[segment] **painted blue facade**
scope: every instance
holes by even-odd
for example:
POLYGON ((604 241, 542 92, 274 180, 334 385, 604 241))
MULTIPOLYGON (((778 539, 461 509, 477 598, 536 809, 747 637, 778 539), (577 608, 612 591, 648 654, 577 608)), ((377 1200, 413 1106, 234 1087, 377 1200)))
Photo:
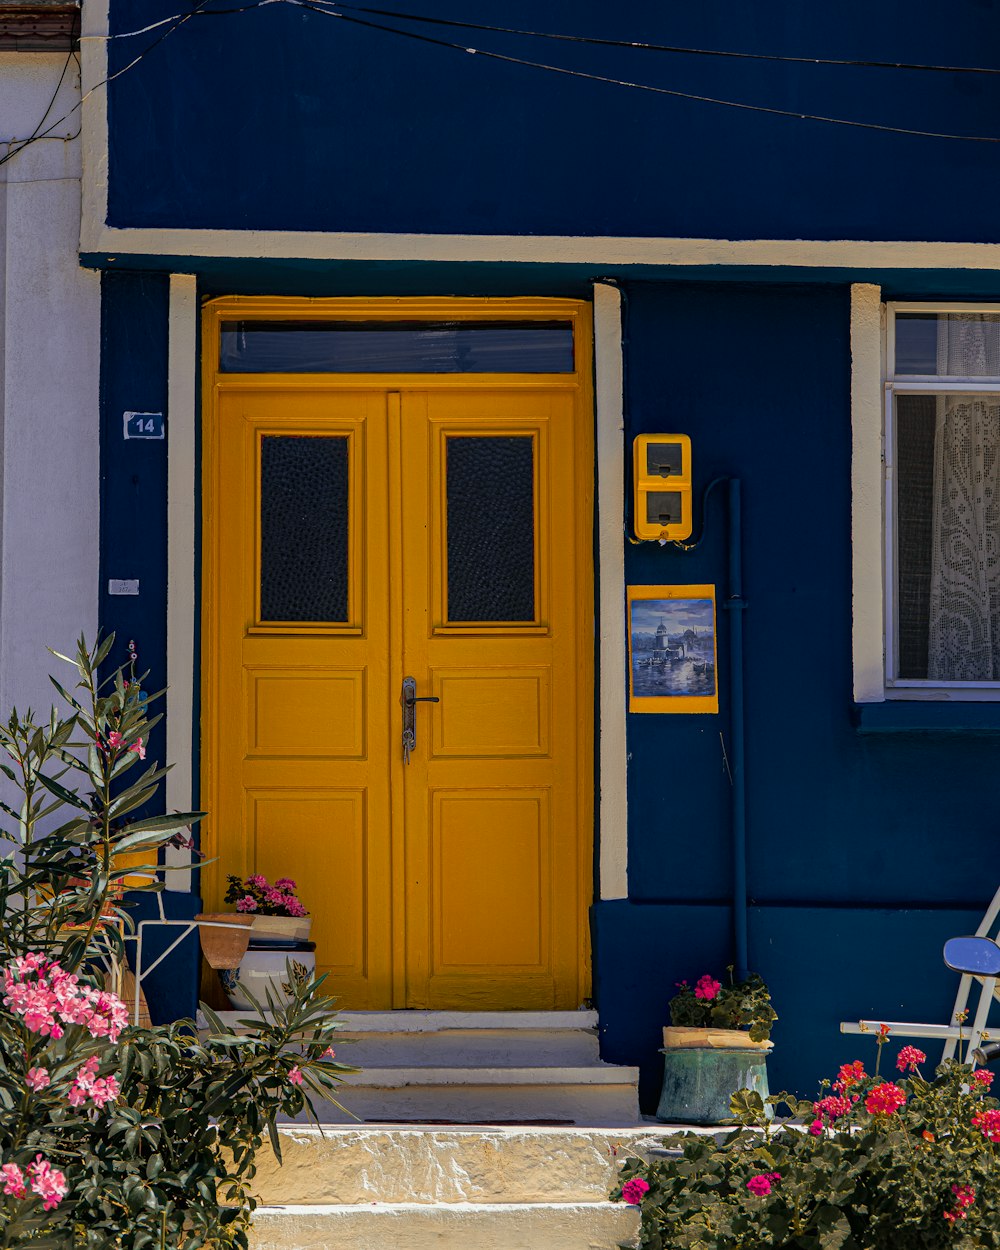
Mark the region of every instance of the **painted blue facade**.
MULTIPOLYGON (((468 48, 705 97, 918 130, 988 136, 1000 108, 1000 78, 681 55, 438 26, 343 9, 343 19, 276 4, 257 11, 193 18, 152 49, 138 73, 124 72, 109 91, 112 138, 110 225, 344 231, 748 238, 993 239, 1000 172, 991 147, 821 124, 671 97, 468 54, 468 48), (406 36, 354 23, 359 20, 408 32, 406 36), (965 188, 959 197, 940 193, 955 184, 965 188)), ((626 6, 611 9, 594 1, 471 5, 438 0, 401 10, 460 21, 619 40, 806 57, 978 66, 996 39, 996 10, 978 0, 961 0, 942 23, 939 5, 893 1, 875 6, 856 0, 831 8, 774 0, 750 6, 727 0, 714 6, 626 6)), ((142 6, 112 3, 112 31, 128 32, 183 10, 170 0, 142 6)), ((113 73, 164 34, 162 28, 111 44, 113 73)))
MULTIPOLYGON (((169 271, 198 272, 200 294, 588 294, 594 280, 616 274, 625 296, 625 435, 681 429, 693 439, 696 499, 716 475, 742 480, 750 965, 770 983, 779 1015, 771 1083, 807 1094, 839 1062, 871 1052, 871 1042, 838 1036, 837 1021, 854 1017, 945 1019, 954 987, 938 955, 943 938, 973 928, 993 892, 1000 704, 855 707, 852 690, 850 282, 879 282, 885 298, 1000 298, 998 271, 643 267, 639 265, 336 262, 189 256, 181 239, 168 252, 85 257, 106 268, 103 360, 102 626, 136 641, 159 687, 166 657, 166 443, 122 442, 121 411, 166 408, 169 271), (140 577, 139 599, 107 598, 107 577, 140 577)), ((112 72, 149 45, 148 55, 109 86, 109 225, 136 228, 726 238, 995 241, 1000 238, 1000 147, 837 126, 658 95, 485 58, 290 6, 193 18, 156 44, 163 31, 111 43, 112 72)), ((720 716, 629 716, 629 899, 594 904, 595 981, 606 1060, 642 1064, 646 1103, 655 1099, 658 1037, 675 981, 722 968, 733 959, 729 687, 723 662, 720 716)), ((971 0, 951 6, 947 23, 927 0, 827 7, 781 2, 617 11, 592 3, 458 5, 436 0, 423 15, 702 48, 975 66, 996 47, 996 6, 971 0)), ((686 92, 894 127, 1000 136, 1000 77, 686 56, 417 24, 345 10, 348 15, 499 53, 686 92)), ((626 583, 727 584, 724 494, 714 493, 698 550, 625 545, 626 583)), ((135 6, 112 0, 112 31, 133 29, 135 6)), ((143 24, 176 12, 171 0, 144 5, 143 24)), ((720 658, 726 655, 728 621, 720 612, 720 658)))

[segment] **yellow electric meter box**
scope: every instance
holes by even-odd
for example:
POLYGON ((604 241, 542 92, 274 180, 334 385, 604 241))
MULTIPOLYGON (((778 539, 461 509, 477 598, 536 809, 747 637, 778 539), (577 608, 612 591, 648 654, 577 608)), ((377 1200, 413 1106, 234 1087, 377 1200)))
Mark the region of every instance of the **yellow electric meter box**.
POLYGON ((634 529, 637 539, 681 540, 689 537, 692 531, 691 441, 688 436, 681 434, 646 434, 635 437, 633 474, 634 482, 634 529))

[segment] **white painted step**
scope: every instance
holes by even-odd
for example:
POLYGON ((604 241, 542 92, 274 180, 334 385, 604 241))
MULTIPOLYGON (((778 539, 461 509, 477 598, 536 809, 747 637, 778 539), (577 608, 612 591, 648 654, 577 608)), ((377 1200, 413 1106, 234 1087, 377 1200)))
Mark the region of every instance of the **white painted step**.
POLYGON ((461 1066, 578 1066, 599 1061, 596 1011, 554 1012, 466 1012, 398 1011, 394 1012, 344 1012, 339 1017, 343 1027, 343 1060, 361 1067, 418 1066, 456 1067, 461 1066))
POLYGON ((250 1243, 254 1250, 383 1250, 390 1244, 394 1250, 614 1250, 622 1244, 635 1244, 639 1218, 637 1208, 606 1202, 581 1203, 485 1204, 460 1203, 427 1205, 411 1203, 394 1204, 261 1207, 256 1211, 250 1243))
POLYGON ((321 1123, 344 1124, 360 1121, 386 1123, 538 1124, 549 1121, 590 1126, 633 1126, 639 1123, 637 1088, 639 1069, 598 1063, 573 1067, 399 1067, 369 1068, 344 1079, 337 1096, 345 1111, 328 1102, 315 1104, 321 1123))
POLYGON ((627 1155, 645 1155, 662 1144, 662 1131, 651 1125, 630 1129, 560 1128, 498 1128, 334 1127, 323 1129, 294 1125, 280 1129, 282 1166, 267 1149, 260 1152, 255 1187, 263 1206, 278 1206, 423 1203, 477 1203, 496 1204, 589 1203, 605 1201, 614 1184, 620 1164, 627 1155))
MULTIPOLYGON (((339 1059, 358 1067, 577 1066, 599 1061, 596 1011, 539 1012, 457 1012, 402 1010, 339 1013, 341 1027, 339 1059)), ((249 1013, 225 1011, 218 1015, 233 1028, 249 1013)))

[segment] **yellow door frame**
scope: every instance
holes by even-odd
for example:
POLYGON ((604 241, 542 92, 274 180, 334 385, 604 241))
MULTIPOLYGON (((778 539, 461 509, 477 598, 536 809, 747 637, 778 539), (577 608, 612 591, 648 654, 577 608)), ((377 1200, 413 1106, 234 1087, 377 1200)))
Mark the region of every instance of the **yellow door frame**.
MULTIPOLYGON (((202 313, 202 469, 201 806, 208 814, 201 827, 202 849, 209 862, 203 871, 202 889, 208 908, 220 906, 227 866, 218 859, 220 847, 212 817, 219 784, 219 718, 206 711, 217 707, 218 629, 218 411, 220 397, 224 392, 373 389, 394 392, 425 389, 547 389, 573 392, 577 424, 575 477, 579 490, 571 537, 577 566, 576 609, 580 641, 580 707, 594 709, 594 664, 592 647, 594 612, 593 494, 595 482, 592 307, 585 301, 541 298, 321 298, 230 296, 206 301, 202 313), (564 321, 573 325, 575 371, 571 374, 455 373, 334 373, 308 374, 220 373, 221 324, 228 320, 301 321, 564 321)), ((588 913, 593 894, 594 770, 593 715, 583 716, 577 726, 578 823, 579 975, 580 1001, 591 996, 591 964, 588 913)), ((394 891, 400 887, 401 865, 393 867, 394 891)), ((393 963, 397 968, 402 949, 395 949, 393 963)))

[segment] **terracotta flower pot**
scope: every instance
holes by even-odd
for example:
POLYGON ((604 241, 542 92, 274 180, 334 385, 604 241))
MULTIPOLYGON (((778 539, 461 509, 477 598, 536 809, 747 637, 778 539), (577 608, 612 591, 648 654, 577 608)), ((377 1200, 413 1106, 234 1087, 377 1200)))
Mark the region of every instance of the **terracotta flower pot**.
POLYGON ((200 925, 198 930, 202 953, 212 969, 232 969, 238 967, 248 948, 252 926, 252 917, 231 913, 199 913, 193 918, 197 921, 210 921, 212 926, 200 925))

